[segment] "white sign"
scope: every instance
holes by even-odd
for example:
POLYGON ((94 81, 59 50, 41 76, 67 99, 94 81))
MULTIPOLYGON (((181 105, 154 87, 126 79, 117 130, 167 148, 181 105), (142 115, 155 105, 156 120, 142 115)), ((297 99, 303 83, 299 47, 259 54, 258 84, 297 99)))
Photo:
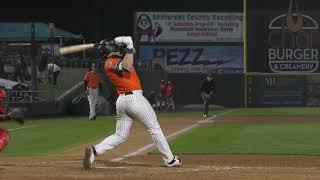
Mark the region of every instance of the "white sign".
POLYGON ((141 42, 243 42, 243 18, 242 13, 221 13, 199 12, 137 12, 136 15, 135 29, 137 40, 141 42))

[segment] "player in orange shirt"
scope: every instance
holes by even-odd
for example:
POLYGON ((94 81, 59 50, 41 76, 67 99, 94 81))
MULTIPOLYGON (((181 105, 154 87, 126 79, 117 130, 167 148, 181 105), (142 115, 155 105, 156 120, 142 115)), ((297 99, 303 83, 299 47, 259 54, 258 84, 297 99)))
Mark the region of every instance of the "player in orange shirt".
POLYGON ((154 110, 148 101, 143 95, 142 89, 139 78, 133 66, 133 57, 134 51, 132 38, 129 36, 116 37, 112 42, 102 41, 98 47, 100 52, 103 56, 105 60, 105 71, 107 76, 114 86, 115 86, 119 96, 116 103, 117 116, 116 133, 108 137, 98 144, 91 147, 86 148, 85 153, 84 161, 83 161, 85 169, 91 169, 96 155, 100 155, 126 141, 129 134, 130 128, 133 122, 133 119, 137 119, 143 123, 154 140, 155 145, 163 156, 165 166, 169 167, 178 166, 181 164, 181 159, 173 155, 157 120, 157 117, 154 110))
POLYGON ((95 63, 92 63, 91 70, 86 73, 85 76, 84 80, 86 85, 86 94, 88 98, 90 111, 89 115, 89 119, 91 120, 95 120, 96 118, 96 114, 95 107, 97 103, 98 100, 99 90, 101 91, 102 87, 102 81, 101 77, 96 68, 96 67, 95 63))

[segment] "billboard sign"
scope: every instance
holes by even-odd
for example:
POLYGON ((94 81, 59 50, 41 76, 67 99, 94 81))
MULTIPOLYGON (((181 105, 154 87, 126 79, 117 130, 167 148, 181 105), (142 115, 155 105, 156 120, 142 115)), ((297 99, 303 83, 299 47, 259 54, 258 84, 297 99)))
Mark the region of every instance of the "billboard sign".
MULTIPOLYGON (((319 68, 320 52, 320 35, 319 30, 320 14, 317 12, 302 11, 301 5, 296 2, 288 0, 288 9, 281 12, 272 11, 259 13, 259 15, 252 13, 248 13, 249 22, 248 29, 248 71, 253 72, 289 73, 307 73, 320 72, 319 68)), ((303 5, 307 6, 307 2, 303 5)))
POLYGON ((137 12, 136 15, 135 30, 136 40, 140 42, 146 42, 150 43, 159 42, 243 42, 243 18, 242 13, 222 13, 200 12, 137 12))
POLYGON ((306 91, 305 86, 305 78, 302 76, 294 76, 290 77, 280 76, 281 77, 273 76, 249 76, 247 83, 247 90, 248 94, 247 101, 249 107, 259 107, 272 106, 270 107, 279 106, 305 106, 305 95, 306 91))
POLYGON ((157 61, 165 67, 163 67, 167 72, 176 73, 207 73, 209 72, 217 74, 239 74, 243 73, 243 48, 240 46, 162 46, 142 45, 139 50, 139 59, 142 61, 157 61))

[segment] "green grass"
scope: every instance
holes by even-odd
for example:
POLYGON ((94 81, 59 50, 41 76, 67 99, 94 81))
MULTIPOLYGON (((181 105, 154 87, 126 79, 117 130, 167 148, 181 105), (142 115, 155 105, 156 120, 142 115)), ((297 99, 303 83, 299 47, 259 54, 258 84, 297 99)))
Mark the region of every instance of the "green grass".
MULTIPOLYGON (((87 117, 76 117, 54 118, 31 120, 26 120, 25 126, 21 126, 13 122, 6 122, 0 124, 2 128, 14 129, 16 130, 10 131, 11 139, 10 143, 4 151, 0 153, 0 156, 18 156, 41 155, 55 154, 78 145, 91 142, 107 136, 114 132, 115 128, 115 116, 105 116, 103 117, 98 117, 98 121, 89 121, 87 117), (20 128, 22 129, 15 129, 20 128)), ((159 118, 182 117, 194 117, 198 118, 202 116, 200 112, 180 112, 178 113, 157 113, 159 118)))
MULTIPOLYGON (((171 146, 175 153, 194 153, 233 154, 313 154, 320 155, 320 143, 318 139, 320 136, 320 123, 306 124, 303 124, 221 124, 207 125, 196 128, 178 137, 172 141, 171 146)), ((114 132, 115 126, 115 118, 112 116, 104 116, 93 122, 88 120, 87 117, 71 117, 31 120, 27 120, 25 126, 20 126, 12 122, 1 123, 0 126, 10 129, 19 128, 24 128, 11 131, 11 139, 10 143, 6 149, 0 153, 0 156, 16 156, 45 155, 58 153, 81 144, 88 143, 105 137, 114 132)), ((248 109, 238 109, 225 115, 226 116, 315 116, 320 115, 320 108, 250 108, 248 109)), ((163 112, 157 113, 159 119, 164 118, 188 118, 201 119, 202 115, 202 111, 194 112, 163 112)), ((224 111, 215 111, 211 114, 220 114, 231 110, 227 109, 224 111)))
POLYGON ((316 123, 312 124, 279 124, 257 125, 240 124, 226 125, 221 124, 201 126, 201 127, 194 129, 187 133, 178 137, 171 142, 171 146, 174 153, 198 153, 203 154, 207 153, 214 154, 295 154, 316 155, 320 155, 320 144, 319 140, 320 134, 319 127, 320 129, 320 123, 316 123))
POLYGON ((24 126, 20 126, 13 122, 1 123, 1 126, 9 129, 20 128, 25 128, 11 131, 11 140, 7 148, 0 155, 1 156, 14 156, 37 155, 44 155, 57 153, 80 144, 88 143, 101 138, 105 137, 113 132, 115 127, 115 118, 110 116, 101 117, 96 121, 90 121, 85 117, 73 117, 52 119, 30 120, 26 122, 24 126))
POLYGON ((284 108, 243 108, 230 113, 226 114, 226 116, 320 116, 320 107, 286 107, 284 108))

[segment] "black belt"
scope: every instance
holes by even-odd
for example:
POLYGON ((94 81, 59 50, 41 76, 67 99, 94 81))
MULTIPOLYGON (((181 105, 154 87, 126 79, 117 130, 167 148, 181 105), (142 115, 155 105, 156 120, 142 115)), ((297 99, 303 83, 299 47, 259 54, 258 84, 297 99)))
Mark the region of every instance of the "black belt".
POLYGON ((123 93, 126 95, 134 94, 133 93, 132 91, 128 91, 128 92, 123 93))

